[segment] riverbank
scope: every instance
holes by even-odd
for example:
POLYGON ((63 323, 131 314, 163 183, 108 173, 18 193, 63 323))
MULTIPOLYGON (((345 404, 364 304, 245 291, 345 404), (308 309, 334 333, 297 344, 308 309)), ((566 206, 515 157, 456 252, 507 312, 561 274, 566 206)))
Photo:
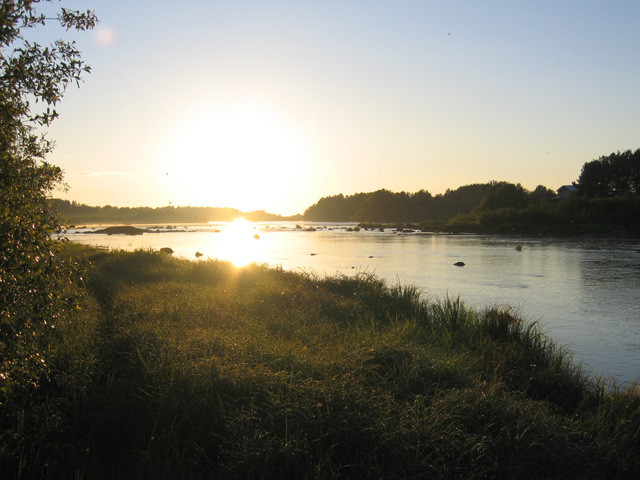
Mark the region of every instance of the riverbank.
POLYGON ((1 467, 10 477, 89 478, 601 478, 629 477, 640 473, 639 437, 640 399, 637 388, 611 389, 588 378, 534 325, 526 324, 506 309, 473 310, 456 300, 424 301, 412 287, 390 287, 372 275, 318 277, 253 265, 240 269, 221 261, 189 262, 151 251, 109 253, 71 245, 75 258, 92 262, 75 317, 58 326, 47 347, 49 372, 39 388, 16 392, 4 404, 1 467))
POLYGON ((615 224, 600 223, 564 224, 527 224, 509 223, 490 225, 471 220, 457 220, 446 222, 424 222, 419 224, 411 223, 377 223, 359 222, 357 229, 385 231, 391 230, 401 233, 412 233, 416 232, 442 234, 469 234, 530 237, 535 238, 601 238, 605 239, 618 238, 640 238, 640 229, 636 226, 623 228, 615 224))

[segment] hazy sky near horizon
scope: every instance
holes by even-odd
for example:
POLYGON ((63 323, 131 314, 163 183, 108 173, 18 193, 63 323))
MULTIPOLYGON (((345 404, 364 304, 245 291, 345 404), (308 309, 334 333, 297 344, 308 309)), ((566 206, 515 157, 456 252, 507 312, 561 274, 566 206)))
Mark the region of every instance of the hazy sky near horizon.
POLYGON ((189 205, 223 206, 285 214, 300 213, 323 196, 387 189, 412 192, 425 188, 434 194, 469 183, 506 180, 534 189, 539 183, 554 189, 577 179, 583 163, 614 151, 640 148, 640 1, 322 1, 248 1, 80 0, 61 2, 62 7, 94 10, 101 22, 93 32, 56 34, 76 41, 93 70, 79 89, 71 88, 58 108, 61 116, 49 131, 57 146, 49 161, 63 168, 69 189, 62 197, 93 205, 142 206, 189 205))

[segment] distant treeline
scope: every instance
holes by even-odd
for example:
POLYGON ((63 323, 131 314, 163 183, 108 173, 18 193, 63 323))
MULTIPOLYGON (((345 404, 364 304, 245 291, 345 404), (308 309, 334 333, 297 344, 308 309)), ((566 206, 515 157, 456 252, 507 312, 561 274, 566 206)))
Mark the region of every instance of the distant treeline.
POLYGON ((342 194, 322 198, 315 204, 307 209, 304 214, 305 220, 324 221, 357 221, 390 223, 399 222, 445 221, 457 216, 473 212, 492 211, 504 208, 520 208, 532 204, 537 204, 556 197, 556 192, 542 186, 537 187, 533 192, 529 192, 519 184, 493 181, 488 183, 466 185, 454 190, 448 190, 443 194, 434 195, 424 190, 414 193, 401 192, 397 193, 384 189, 368 193, 360 193, 346 196, 342 194))
POLYGON ((640 232, 640 150, 615 153, 584 164, 578 180, 571 185, 562 187, 557 192, 540 185, 530 192, 521 185, 502 181, 467 185, 435 196, 424 190, 415 193, 393 192, 384 189, 373 192, 345 196, 341 194, 323 198, 305 211, 303 219, 317 221, 353 221, 373 223, 412 223, 424 230, 435 231, 500 233, 612 233, 618 230, 636 234, 640 232))
POLYGON ((123 223, 127 224, 142 223, 202 223, 214 221, 231 221, 240 217, 253 221, 272 221, 295 220, 301 216, 289 217, 268 213, 263 210, 246 213, 233 208, 209 207, 190 207, 170 206, 153 208, 149 207, 115 207, 110 205, 102 206, 90 206, 60 199, 52 199, 53 206, 67 222, 77 225, 84 223, 123 223))
POLYGON ((520 185, 504 181, 496 181, 467 185, 435 195, 423 189, 414 193, 394 192, 384 189, 373 192, 323 197, 301 215, 286 217, 262 211, 245 213, 233 208, 193 207, 137 207, 89 206, 58 199, 52 200, 55 207, 69 223, 198 223, 214 221, 230 221, 240 217, 253 221, 275 221, 292 220, 365 222, 369 224, 411 224, 427 231, 506 233, 565 234, 598 233, 602 234, 621 233, 640 234, 640 148, 634 152, 630 150, 610 154, 584 164, 579 177, 576 181, 555 191, 539 184, 532 192, 520 185))

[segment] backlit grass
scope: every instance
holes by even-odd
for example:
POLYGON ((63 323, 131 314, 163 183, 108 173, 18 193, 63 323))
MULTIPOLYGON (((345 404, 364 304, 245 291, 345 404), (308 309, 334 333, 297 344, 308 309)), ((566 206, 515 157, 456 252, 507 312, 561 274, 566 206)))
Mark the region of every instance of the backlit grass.
POLYGON ((50 372, 42 386, 5 399, 0 437, 0 465, 7 478, 319 478, 631 478, 640 473, 640 400, 637 388, 618 389, 584 376, 565 351, 555 346, 535 324, 527 324, 504 307, 475 311, 456 299, 425 301, 413 287, 389 286, 371 274, 323 278, 254 265, 239 269, 224 261, 188 262, 150 251, 109 253, 77 248, 73 255, 91 262, 80 307, 49 342, 50 372))

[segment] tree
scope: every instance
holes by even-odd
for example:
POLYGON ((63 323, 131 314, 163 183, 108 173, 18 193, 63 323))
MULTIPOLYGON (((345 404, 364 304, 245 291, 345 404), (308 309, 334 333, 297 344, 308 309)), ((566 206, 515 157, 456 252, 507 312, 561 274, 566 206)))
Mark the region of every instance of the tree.
POLYGON ((556 197, 556 192, 542 185, 538 185, 534 191, 530 192, 528 196, 531 203, 537 206, 546 201, 549 201, 556 197))
POLYGON ((514 184, 507 182, 498 182, 494 181, 489 183, 478 206, 479 210, 497 210, 503 208, 513 208, 522 207, 525 202, 527 194, 526 190, 519 184, 514 184))
POLYGON ((58 40, 46 46, 27 40, 26 35, 34 28, 56 21, 63 29, 85 30, 93 28, 98 20, 92 12, 79 12, 61 8, 55 18, 47 17, 41 4, 51 4, 51 0, 4 0, 0 6, 0 396, 17 387, 35 383, 46 367, 46 361, 38 347, 43 331, 54 326, 64 313, 68 303, 61 285, 69 280, 69 272, 56 256, 58 245, 51 235, 61 229, 60 221, 50 208, 48 195, 62 180, 61 169, 48 163, 44 160, 54 145, 42 133, 58 115, 54 108, 70 84, 79 84, 82 75, 89 71, 74 43, 58 40))
POLYGON ((630 150, 623 152, 612 153, 608 157, 603 156, 598 159, 585 163, 582 168, 577 184, 579 193, 588 197, 606 197, 629 194, 636 195, 640 194, 640 148, 634 152, 630 150))

